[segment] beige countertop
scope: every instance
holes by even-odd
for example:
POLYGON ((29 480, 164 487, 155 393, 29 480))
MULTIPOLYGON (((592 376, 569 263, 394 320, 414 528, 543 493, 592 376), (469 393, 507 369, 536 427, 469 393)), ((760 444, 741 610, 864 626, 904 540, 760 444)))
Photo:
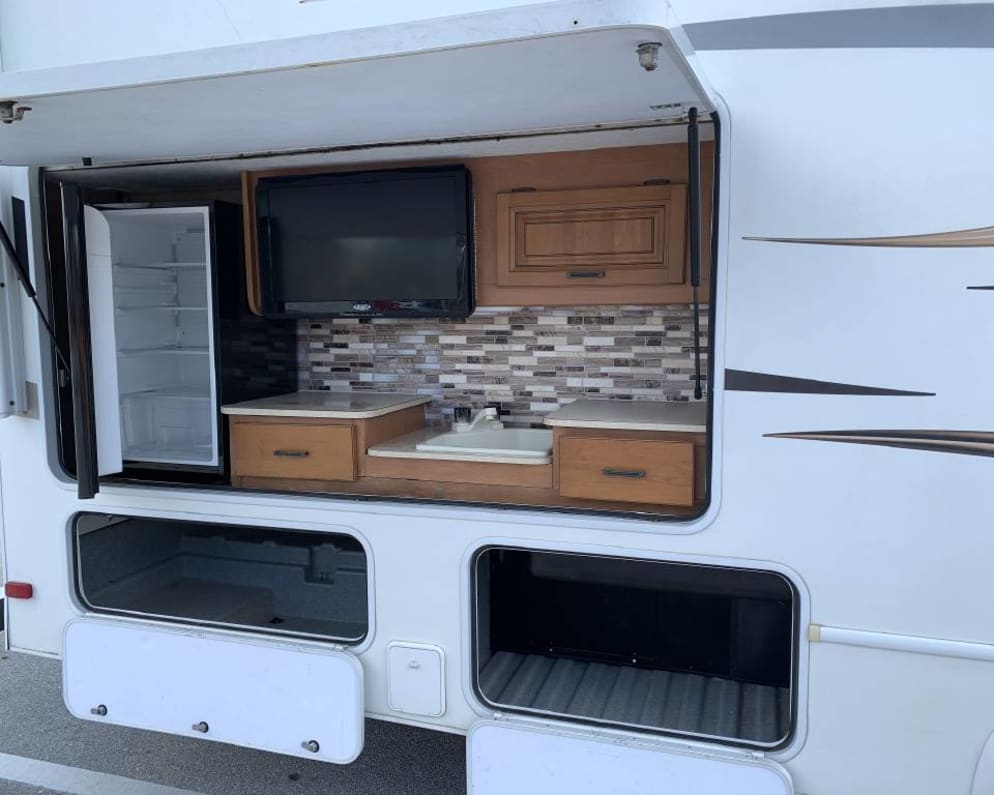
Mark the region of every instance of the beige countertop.
POLYGON ((706 432, 707 410, 706 402, 609 400, 605 399, 580 399, 552 412, 545 417, 545 424, 554 427, 564 427, 698 433, 706 432))
POLYGON ((360 392, 337 392, 315 390, 302 391, 221 406, 221 413, 229 415, 324 418, 347 419, 368 419, 431 402, 431 396, 413 394, 360 392))

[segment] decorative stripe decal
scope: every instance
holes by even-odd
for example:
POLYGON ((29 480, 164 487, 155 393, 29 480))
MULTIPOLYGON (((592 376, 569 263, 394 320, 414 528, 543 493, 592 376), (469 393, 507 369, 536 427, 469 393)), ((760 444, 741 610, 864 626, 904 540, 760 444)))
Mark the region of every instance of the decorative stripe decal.
POLYGON ((994 247, 994 226, 980 228, 914 235, 844 238, 797 238, 754 236, 744 236, 745 240, 788 243, 801 243, 819 245, 887 247, 953 248, 964 247, 994 247))
POLYGON ((725 369, 725 389, 733 391, 810 394, 865 396, 935 396, 934 392, 915 391, 858 385, 786 376, 733 369, 725 369))
POLYGON ((967 455, 994 457, 994 432, 976 431, 906 430, 837 430, 764 434, 765 438, 777 438, 824 441, 883 446, 967 455))
POLYGON ((696 50, 810 49, 815 48, 925 48, 994 47, 994 9, 990 3, 951 4, 947 2, 908 7, 860 8, 804 12, 707 21, 684 25, 684 30, 696 50))

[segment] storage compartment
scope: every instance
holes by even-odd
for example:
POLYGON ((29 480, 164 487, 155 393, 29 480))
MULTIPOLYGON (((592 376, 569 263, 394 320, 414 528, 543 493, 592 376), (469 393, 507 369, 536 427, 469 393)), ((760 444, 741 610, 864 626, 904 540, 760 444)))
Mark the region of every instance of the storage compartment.
POLYGON ((232 474, 237 477, 292 478, 351 481, 355 479, 355 458, 353 428, 347 424, 323 424, 309 420, 269 422, 231 416, 232 474))
MULTIPOLYGON (((498 194, 496 198, 498 217, 497 242, 497 284, 503 287, 564 287, 593 284, 620 287, 656 286, 660 284, 681 284, 684 280, 686 192, 685 185, 639 186, 579 190, 531 191, 498 194)), ((638 292, 633 290, 633 302, 638 300, 638 292)))
POLYGON ((563 438, 559 445, 559 490, 562 495, 571 497, 669 505, 690 506, 694 504, 694 444, 690 441, 662 441, 606 438, 563 438))
POLYGON ((789 739, 794 720, 794 666, 797 631, 797 595, 791 584, 778 573, 745 569, 494 547, 479 554, 475 564, 475 683, 482 700, 502 710, 549 714, 640 729, 687 735, 764 748, 780 746, 789 739))
POLYGON ((311 636, 353 643, 365 638, 368 628, 366 556, 359 542, 348 535, 130 517, 87 514, 78 516, 74 526, 76 578, 79 597, 86 606, 98 612, 149 616, 185 622, 232 626, 274 633, 311 636))

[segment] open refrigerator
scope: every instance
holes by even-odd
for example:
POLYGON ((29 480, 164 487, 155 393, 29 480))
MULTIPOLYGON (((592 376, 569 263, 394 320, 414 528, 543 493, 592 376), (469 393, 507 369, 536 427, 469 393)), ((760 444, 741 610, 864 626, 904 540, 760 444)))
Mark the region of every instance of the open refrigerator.
POLYGON ((86 287, 93 380, 93 411, 96 434, 97 471, 100 476, 151 469, 160 479, 166 471, 224 474, 226 470, 226 428, 219 410, 221 404, 294 391, 296 379, 295 325, 284 321, 270 321, 251 315, 246 305, 240 239, 240 208, 217 201, 200 205, 103 205, 83 207, 86 287))

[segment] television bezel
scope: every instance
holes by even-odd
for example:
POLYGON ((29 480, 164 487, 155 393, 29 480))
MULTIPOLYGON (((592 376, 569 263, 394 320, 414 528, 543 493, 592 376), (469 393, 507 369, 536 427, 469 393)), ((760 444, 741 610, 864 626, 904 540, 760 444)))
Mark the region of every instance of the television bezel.
POLYGON ((270 318, 332 318, 336 317, 429 318, 461 319, 471 314, 475 307, 475 265, 474 208, 471 172, 464 164, 454 165, 281 175, 258 178, 255 185, 254 219, 261 308, 264 316, 270 318), (452 177, 462 181, 465 191, 465 213, 459 215, 463 226, 455 231, 466 239, 465 254, 460 271, 461 294, 455 298, 425 299, 411 302, 375 296, 350 299, 317 299, 307 302, 300 301, 288 302, 278 295, 274 281, 277 268, 264 244, 268 236, 265 229, 269 191, 294 185, 319 184, 335 185, 362 182, 392 182, 430 177, 439 175, 452 177))

